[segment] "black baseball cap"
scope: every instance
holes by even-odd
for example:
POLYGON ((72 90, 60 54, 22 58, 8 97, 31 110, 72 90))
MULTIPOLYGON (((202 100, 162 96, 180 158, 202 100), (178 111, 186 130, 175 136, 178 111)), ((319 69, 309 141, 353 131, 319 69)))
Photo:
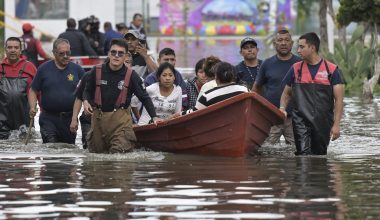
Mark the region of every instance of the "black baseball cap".
POLYGON ((253 45, 257 46, 257 43, 254 38, 250 37, 247 37, 243 39, 240 44, 240 48, 242 48, 245 44, 250 43, 255 44, 253 45))

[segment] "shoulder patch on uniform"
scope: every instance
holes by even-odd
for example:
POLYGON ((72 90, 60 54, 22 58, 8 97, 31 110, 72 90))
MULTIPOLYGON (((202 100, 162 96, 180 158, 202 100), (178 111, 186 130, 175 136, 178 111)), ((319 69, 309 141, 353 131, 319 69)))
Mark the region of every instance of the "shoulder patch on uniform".
POLYGON ((118 82, 118 86, 117 86, 119 90, 122 90, 124 84, 124 80, 118 82))

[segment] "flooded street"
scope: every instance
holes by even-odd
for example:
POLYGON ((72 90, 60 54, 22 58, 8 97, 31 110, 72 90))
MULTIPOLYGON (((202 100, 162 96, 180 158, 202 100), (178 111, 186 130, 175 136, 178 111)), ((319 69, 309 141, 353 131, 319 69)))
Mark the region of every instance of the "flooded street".
POLYGON ((295 157, 293 153, 294 149, 283 144, 261 148, 262 157, 239 158, 203 157, 192 155, 180 155, 142 150, 123 155, 100 155, 90 154, 76 146, 57 144, 42 145, 39 139, 26 146, 20 142, 9 140, 0 142, 0 219, 21 218, 25 219, 48 218, 111 219, 317 219, 377 219, 380 214, 380 173, 380 116, 379 107, 380 99, 376 99, 374 104, 363 105, 358 97, 345 99, 345 107, 341 138, 331 143, 328 152, 328 156, 310 157, 295 157))

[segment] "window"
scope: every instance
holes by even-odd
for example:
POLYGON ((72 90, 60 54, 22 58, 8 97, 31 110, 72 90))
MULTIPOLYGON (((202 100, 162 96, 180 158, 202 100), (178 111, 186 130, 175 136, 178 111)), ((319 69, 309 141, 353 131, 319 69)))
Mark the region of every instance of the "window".
POLYGON ((68 0, 16 0, 16 17, 23 19, 64 19, 68 18, 68 0))

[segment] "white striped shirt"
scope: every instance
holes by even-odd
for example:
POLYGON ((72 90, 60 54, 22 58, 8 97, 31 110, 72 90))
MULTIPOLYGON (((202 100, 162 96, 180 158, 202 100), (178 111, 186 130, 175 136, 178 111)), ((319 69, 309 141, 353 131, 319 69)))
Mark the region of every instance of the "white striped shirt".
POLYGON ((219 102, 235 96, 248 91, 246 87, 234 83, 232 84, 225 85, 217 87, 216 87, 205 92, 197 101, 194 108, 186 111, 182 112, 182 115, 190 113, 196 110, 198 110, 206 108, 206 107, 219 102))

